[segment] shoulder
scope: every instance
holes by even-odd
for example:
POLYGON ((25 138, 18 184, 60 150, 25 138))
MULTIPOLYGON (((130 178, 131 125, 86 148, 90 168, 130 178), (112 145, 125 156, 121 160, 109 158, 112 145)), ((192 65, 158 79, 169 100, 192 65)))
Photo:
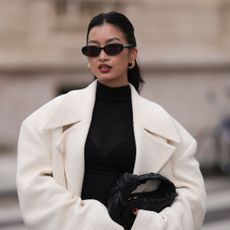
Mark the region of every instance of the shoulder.
POLYGON ((162 114, 162 115, 171 116, 168 111, 159 104, 158 103, 148 99, 142 96, 140 96, 140 100, 142 107, 142 109, 146 110, 150 112, 154 112, 154 113, 156 112, 162 114))
MULTIPOLYGON (((42 128, 51 117, 58 111, 63 107, 63 104, 67 104, 73 101, 73 99, 76 101, 81 101, 85 94, 87 90, 87 87, 82 89, 77 90, 73 90, 67 93, 56 97, 51 100, 36 110, 31 114, 27 117, 25 119, 23 122, 24 123, 32 124, 35 127, 42 128)), ((71 109, 71 106, 68 107, 71 109)))
POLYGON ((166 119, 169 119, 170 115, 162 106, 155 102, 146 98, 138 93, 132 85, 131 84, 132 100, 134 104, 134 110, 139 110, 133 112, 139 112, 137 113, 142 114, 147 117, 152 117, 154 114, 154 118, 156 115, 159 119, 162 117, 166 119))
POLYGON ((194 139, 193 137, 187 129, 174 117, 167 110, 157 103, 146 98, 142 96, 139 96, 139 110, 138 112, 142 114, 143 118, 141 118, 145 120, 146 127, 152 127, 152 130, 159 130, 158 134, 159 133, 165 135, 165 137, 173 143, 176 144, 180 143, 186 146, 190 144, 194 139))

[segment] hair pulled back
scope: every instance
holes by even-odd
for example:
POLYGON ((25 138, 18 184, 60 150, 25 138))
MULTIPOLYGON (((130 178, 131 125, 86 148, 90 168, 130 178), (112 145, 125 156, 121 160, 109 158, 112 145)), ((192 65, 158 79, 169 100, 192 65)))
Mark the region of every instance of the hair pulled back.
MULTIPOLYGON (((137 46, 135 37, 134 32, 134 28, 132 24, 126 16, 120 13, 113 11, 106 13, 101 13, 92 18, 88 26, 87 35, 86 39, 88 43, 88 37, 91 30, 93 27, 101 25, 105 23, 109 23, 119 28, 123 33, 128 43, 133 45, 135 47, 137 46)), ((144 82, 141 75, 141 71, 135 59, 135 67, 131 69, 128 69, 128 80, 135 88, 138 92, 140 91, 141 87, 144 82)))

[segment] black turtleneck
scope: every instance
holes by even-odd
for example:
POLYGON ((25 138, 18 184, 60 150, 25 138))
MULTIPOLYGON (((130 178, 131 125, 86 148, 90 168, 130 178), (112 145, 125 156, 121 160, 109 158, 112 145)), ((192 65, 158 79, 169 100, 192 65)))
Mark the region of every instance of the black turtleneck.
POLYGON ((129 85, 116 88, 111 88, 101 84, 102 83, 97 82, 97 87, 95 104, 91 123, 85 146, 85 173, 82 192, 82 199, 96 199, 106 205, 108 200, 109 194, 112 187, 118 178, 120 176, 125 172, 133 172, 135 160, 135 155, 136 149, 133 128, 133 117, 132 112, 131 91, 129 85))

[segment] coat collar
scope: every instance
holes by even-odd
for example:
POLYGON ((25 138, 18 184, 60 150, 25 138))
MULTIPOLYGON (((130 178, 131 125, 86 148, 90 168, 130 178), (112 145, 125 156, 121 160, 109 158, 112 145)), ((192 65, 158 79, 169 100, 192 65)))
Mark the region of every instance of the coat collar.
MULTIPOLYGON (((87 87, 83 89, 71 91, 64 96, 61 102, 47 120, 44 126, 44 129, 52 129, 77 123, 92 116, 95 101, 96 89, 96 80, 87 87)), ((161 107, 157 104, 146 99, 139 95, 135 89, 132 85, 130 85, 131 89, 132 104, 133 108, 133 113, 134 125, 137 125, 150 132, 159 135, 168 139, 175 142, 179 142, 179 138, 176 131, 170 115, 161 107)))

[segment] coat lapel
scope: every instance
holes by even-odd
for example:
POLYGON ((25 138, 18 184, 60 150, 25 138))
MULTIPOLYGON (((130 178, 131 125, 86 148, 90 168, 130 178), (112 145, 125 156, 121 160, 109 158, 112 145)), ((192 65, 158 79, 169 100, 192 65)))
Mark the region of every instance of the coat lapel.
POLYGON ((149 101, 138 94, 131 85, 132 95, 132 99, 134 126, 134 131, 136 143, 136 160, 134 170, 134 174, 140 174, 152 172, 158 173, 169 159, 175 150, 174 146, 169 144, 169 142, 179 142, 179 138, 176 131, 171 119, 170 115, 161 107, 159 105, 149 101))
POLYGON ((57 147, 64 159, 64 164, 66 180, 66 185, 68 190, 72 192, 72 194, 79 195, 81 194, 83 178, 84 178, 84 149, 85 143, 87 136, 90 122, 89 118, 80 121, 76 123, 63 133, 57 143, 57 147))
MULTIPOLYGON (((92 116, 95 101, 96 87, 96 80, 86 88, 81 90, 73 91, 65 95, 61 103, 50 116, 43 128, 55 131, 59 130, 59 135, 54 142, 56 153, 61 156, 64 170, 62 177, 66 179, 66 186, 69 191, 76 195, 81 195, 82 184, 84 176, 84 148, 92 116), (62 130, 60 135, 60 129, 62 130)), ((130 85, 131 89, 133 112, 134 128, 134 132, 136 144, 136 158, 134 170, 135 175, 150 172, 158 172, 166 163, 174 151, 174 147, 166 142, 169 140, 177 143, 179 139, 169 115, 158 105, 147 100, 140 96, 136 91, 133 86, 130 85)), ((59 157, 54 170, 59 171, 61 162, 59 157)), ((61 175, 60 171, 57 175, 61 175)))
POLYGON ((83 89, 71 91, 65 95, 61 96, 61 97, 65 96, 64 97, 60 104, 53 111, 45 123, 44 128, 45 129, 52 129, 60 127, 67 127, 67 128, 73 124, 81 121, 86 119, 87 120, 91 119, 92 114, 95 100, 96 88, 96 81, 92 83, 87 87, 83 89))
POLYGON ((174 146, 168 144, 167 141, 158 140, 158 138, 154 136, 156 135, 150 133, 146 130, 141 127, 142 126, 135 125, 134 128, 136 143, 136 160, 134 170, 134 174, 141 175, 139 174, 149 173, 151 172, 158 173, 161 169, 166 163, 172 155, 175 148, 174 146))
MULTIPOLYGON (((70 192, 75 195, 81 195, 82 184, 84 176, 84 148, 92 116, 95 100, 96 86, 96 82, 92 82, 87 88, 81 90, 73 91, 69 92, 64 98, 62 102, 55 111, 50 117, 46 123, 44 128, 57 132, 61 127, 62 131, 61 134, 54 142, 56 153, 58 156, 62 156, 62 162, 59 160, 54 167, 54 171, 60 170, 59 165, 64 164, 64 172, 62 172, 62 178, 65 177, 65 185, 70 192)), ((57 179, 61 179, 60 175, 57 179)))

